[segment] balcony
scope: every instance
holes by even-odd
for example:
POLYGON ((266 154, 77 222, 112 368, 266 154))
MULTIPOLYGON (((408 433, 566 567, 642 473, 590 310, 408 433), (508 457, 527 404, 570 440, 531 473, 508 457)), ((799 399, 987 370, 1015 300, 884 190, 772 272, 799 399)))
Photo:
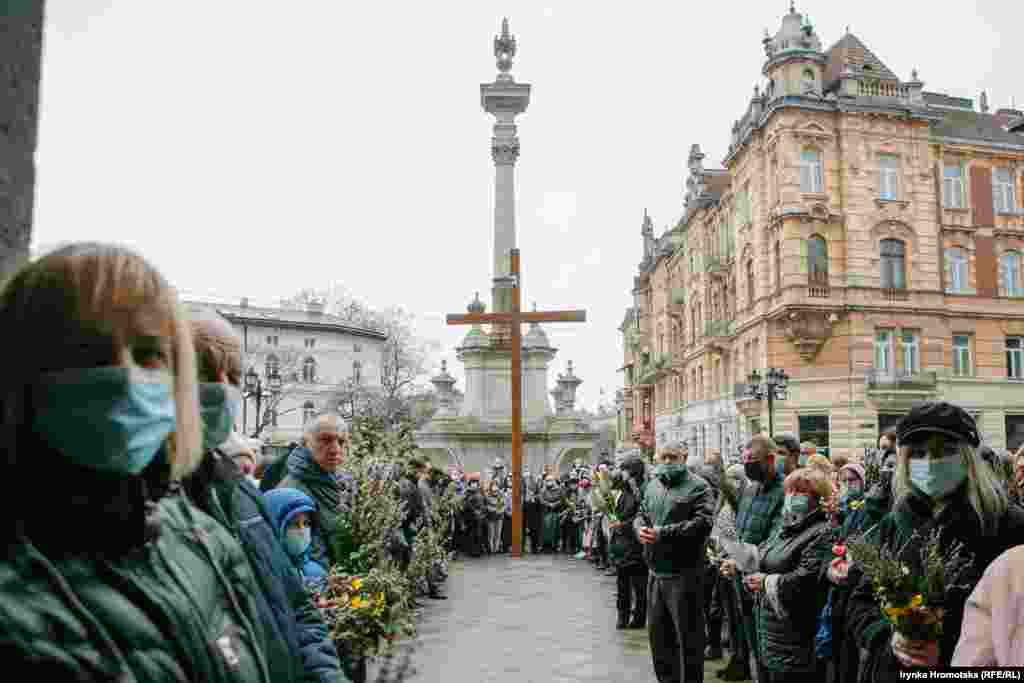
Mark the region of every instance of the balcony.
POLYGON ((915 403, 933 398, 937 389, 937 374, 933 371, 923 372, 919 371, 870 369, 866 374, 866 391, 868 399, 876 403, 890 406, 897 405, 908 408, 915 403))
POLYGON ((880 291, 881 297, 883 300, 891 303, 896 302, 904 302, 909 300, 909 291, 904 288, 883 287, 880 291))
POLYGON ((910 90, 909 86, 893 83, 874 81, 862 81, 857 82, 857 94, 861 97, 877 97, 907 100, 910 98, 910 90))
POLYGON ((808 296, 812 298, 829 298, 830 294, 830 289, 828 275, 827 273, 811 273, 808 278, 808 296))
POLYGON ((705 336, 714 339, 728 338, 735 334, 735 327, 733 321, 727 321, 721 320, 719 321, 710 321, 706 323, 704 332, 705 336))

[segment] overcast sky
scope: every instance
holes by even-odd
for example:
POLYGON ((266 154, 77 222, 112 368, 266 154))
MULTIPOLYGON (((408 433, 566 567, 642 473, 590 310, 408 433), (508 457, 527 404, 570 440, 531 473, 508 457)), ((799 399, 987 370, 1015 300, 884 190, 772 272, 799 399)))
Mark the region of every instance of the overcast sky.
MULTIPOLYGON (((776 32, 788 3, 759 1, 610 3, 533 1, 391 2, 224 0, 49 0, 45 41, 34 245, 39 249, 64 240, 91 239, 126 243, 148 256, 187 295, 270 304, 301 289, 339 282, 374 306, 403 305, 417 314, 419 334, 437 339, 464 389, 453 350, 466 330, 444 326, 444 313, 464 311, 475 290, 490 304, 493 180, 490 146, 492 119, 479 106, 479 85, 497 74, 491 44, 505 13, 520 47, 511 73, 533 87, 531 105, 518 121, 522 151, 517 167, 518 241, 523 254, 524 306, 535 300, 542 309, 586 308, 588 323, 545 326, 559 352, 552 374, 572 359, 581 379, 579 407, 594 408, 603 387, 610 399, 621 382, 620 325, 641 254, 640 225, 646 207, 660 232, 680 216, 688 146, 700 142, 711 166, 726 153, 732 122, 743 114, 764 60, 762 31, 776 32)), ((987 89, 992 108, 1024 103, 1021 75, 1024 4, 1002 0, 940 5, 864 0, 858 3, 800 2, 827 47, 850 29, 902 79, 917 67, 927 89, 972 97, 987 89)))

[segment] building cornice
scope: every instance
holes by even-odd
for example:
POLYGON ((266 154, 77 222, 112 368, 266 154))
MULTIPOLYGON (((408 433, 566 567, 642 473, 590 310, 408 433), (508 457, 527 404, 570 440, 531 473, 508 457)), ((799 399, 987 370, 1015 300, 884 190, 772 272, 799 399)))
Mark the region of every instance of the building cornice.
POLYGON ((385 333, 333 323, 321 323, 285 320, 273 320, 239 315, 224 311, 217 310, 215 306, 211 306, 230 323, 254 327, 261 327, 275 329, 289 329, 331 332, 381 341, 385 341, 388 337, 385 333))

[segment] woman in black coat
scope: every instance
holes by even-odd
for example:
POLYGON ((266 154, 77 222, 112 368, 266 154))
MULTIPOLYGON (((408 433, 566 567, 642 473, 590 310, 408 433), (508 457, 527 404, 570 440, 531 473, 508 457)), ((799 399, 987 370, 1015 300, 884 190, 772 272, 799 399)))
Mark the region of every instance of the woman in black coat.
POLYGON ((965 601, 988 565, 1007 548, 1024 543, 1024 511, 1008 502, 1007 494, 991 470, 975 452, 981 442, 973 419, 959 407, 943 402, 917 405, 898 426, 899 450, 893 480, 894 510, 869 532, 869 538, 894 552, 900 549, 900 560, 908 565, 913 573, 921 572, 920 547, 933 531, 938 531, 943 549, 959 541, 973 558, 972 568, 947 595, 941 640, 937 642, 911 641, 894 631, 879 609, 879 601, 868 577, 860 576, 854 564, 849 575, 854 586, 847 610, 847 633, 864 653, 860 675, 860 681, 896 680, 899 672, 922 667, 949 667, 960 633, 965 601))
POLYGON ((640 491, 643 485, 644 465, 640 459, 633 457, 622 461, 616 485, 622 492, 616 504, 615 513, 618 521, 610 524, 612 532, 609 544, 609 558, 616 571, 617 583, 617 629, 632 628, 644 628, 646 624, 646 594, 647 568, 643 558, 643 547, 632 530, 634 520, 640 509, 640 491))
POLYGON ((814 651, 814 637, 826 590, 820 570, 830 555, 830 524, 824 504, 833 494, 830 479, 821 470, 805 467, 796 470, 786 477, 784 484, 785 498, 782 526, 760 547, 758 572, 748 575, 745 580, 747 589, 760 596, 756 603, 754 617, 761 651, 758 663, 758 682, 763 683, 820 682, 824 676, 814 651))

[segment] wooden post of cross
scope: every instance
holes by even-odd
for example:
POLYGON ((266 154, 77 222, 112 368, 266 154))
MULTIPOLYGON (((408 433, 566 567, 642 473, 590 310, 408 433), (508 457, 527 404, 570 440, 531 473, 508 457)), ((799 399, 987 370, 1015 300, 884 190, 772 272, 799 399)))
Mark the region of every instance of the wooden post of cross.
POLYGON ((522 494, 522 352, 521 324, 535 322, 586 322, 586 313, 582 310, 522 313, 521 308, 520 275, 520 253, 518 249, 511 249, 510 277, 513 281, 511 311, 480 314, 449 314, 446 318, 447 324, 457 325, 476 324, 507 325, 511 326, 511 393, 512 415, 512 472, 513 476, 512 527, 512 557, 518 558, 522 556, 523 539, 522 494))

